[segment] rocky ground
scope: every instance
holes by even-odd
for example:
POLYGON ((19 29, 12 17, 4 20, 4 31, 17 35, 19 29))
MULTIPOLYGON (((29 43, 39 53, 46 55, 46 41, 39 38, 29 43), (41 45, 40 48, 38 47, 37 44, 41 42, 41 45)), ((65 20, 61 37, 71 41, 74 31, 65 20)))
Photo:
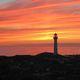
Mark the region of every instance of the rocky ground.
POLYGON ((17 56, 19 55, 11 57, 1 56, 0 59, 0 80, 69 80, 67 79, 74 80, 80 80, 80 56, 66 56, 56 55, 56 56, 50 53, 45 53, 47 52, 34 56, 26 55, 28 56, 23 55, 25 56, 17 56))

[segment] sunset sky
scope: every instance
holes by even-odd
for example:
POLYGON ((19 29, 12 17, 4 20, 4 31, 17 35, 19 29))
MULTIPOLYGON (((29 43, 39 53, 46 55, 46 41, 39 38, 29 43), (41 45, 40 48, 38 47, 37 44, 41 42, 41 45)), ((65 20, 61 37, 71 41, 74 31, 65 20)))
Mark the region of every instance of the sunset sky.
POLYGON ((59 43, 71 43, 80 44, 80 0, 0 0, 0 46, 5 46, 5 45, 9 46, 9 45, 26 44, 38 44, 38 46, 41 45, 50 44, 52 43, 53 35, 56 31, 58 33, 59 39, 59 43))

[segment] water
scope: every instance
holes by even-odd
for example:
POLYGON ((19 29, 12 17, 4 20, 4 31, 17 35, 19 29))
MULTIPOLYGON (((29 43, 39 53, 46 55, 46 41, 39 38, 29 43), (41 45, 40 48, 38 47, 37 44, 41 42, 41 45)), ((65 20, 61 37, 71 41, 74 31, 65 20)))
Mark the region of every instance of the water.
MULTIPOLYGON (((26 45, 18 45, 4 46, 0 46, 0 55, 5 55, 9 56, 18 55, 34 55, 38 54, 42 52, 53 52, 53 45, 51 44, 43 44, 45 45, 41 44, 36 44, 28 45, 24 44, 26 45)), ((59 54, 66 55, 74 55, 78 54, 79 56, 80 52, 80 44, 59 44, 58 49, 59 54)))

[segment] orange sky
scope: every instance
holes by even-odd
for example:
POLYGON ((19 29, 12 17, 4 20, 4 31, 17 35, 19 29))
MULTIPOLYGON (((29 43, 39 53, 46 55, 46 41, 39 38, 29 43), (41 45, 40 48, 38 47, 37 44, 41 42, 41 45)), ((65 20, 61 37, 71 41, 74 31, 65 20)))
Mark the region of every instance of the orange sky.
POLYGON ((0 2, 0 45, 11 44, 16 44, 29 43, 27 44, 36 43, 51 43, 53 34, 56 32, 58 33, 59 37, 60 44, 61 43, 80 43, 80 0, 16 0, 6 1, 6 3, 5 0, 4 1, 2 4, 0 2))

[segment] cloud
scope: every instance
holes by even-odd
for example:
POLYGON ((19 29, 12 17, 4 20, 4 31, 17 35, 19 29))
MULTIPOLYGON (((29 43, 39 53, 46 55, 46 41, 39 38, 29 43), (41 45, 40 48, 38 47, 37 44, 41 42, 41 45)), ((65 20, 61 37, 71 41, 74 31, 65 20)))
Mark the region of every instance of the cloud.
POLYGON ((80 13, 79 10, 80 10, 79 1, 77 0, 78 1, 72 0, 57 0, 59 1, 55 0, 43 0, 45 1, 41 0, 36 0, 38 1, 33 3, 32 0, 16 0, 16 1, 5 4, 5 7, 3 4, 4 7, 3 8, 1 7, 3 9, 0 9, 0 11, 1 11, 5 10, 4 11, 8 10, 6 11, 12 10, 10 11, 18 9, 17 10, 21 9, 20 10, 22 9, 28 12, 28 10, 34 12, 44 12, 42 13, 49 12, 53 13, 51 12, 56 13, 66 13, 64 14, 69 13, 79 14, 80 13))
POLYGON ((10 41, 14 40, 14 41, 18 40, 16 41, 23 40, 21 41, 27 40, 28 36, 30 40, 43 40, 45 36, 45 40, 47 38, 49 38, 49 36, 47 37, 44 35, 52 34, 54 32, 65 33, 66 31, 66 37, 70 35, 67 35, 67 33, 70 34, 78 34, 78 33, 80 34, 78 30, 80 30, 79 25, 80 27, 80 22, 79 24, 80 19, 78 18, 80 18, 79 11, 80 7, 79 5, 79 1, 67 0, 38 0, 33 2, 30 0, 16 0, 15 2, 11 2, 5 5, 7 7, 0 9, 0 37, 2 40, 3 41, 10 41), (72 33, 68 32, 70 31, 75 31, 72 33))
POLYGON ((41 0, 39 0, 32 0, 32 2, 37 2, 41 0))

